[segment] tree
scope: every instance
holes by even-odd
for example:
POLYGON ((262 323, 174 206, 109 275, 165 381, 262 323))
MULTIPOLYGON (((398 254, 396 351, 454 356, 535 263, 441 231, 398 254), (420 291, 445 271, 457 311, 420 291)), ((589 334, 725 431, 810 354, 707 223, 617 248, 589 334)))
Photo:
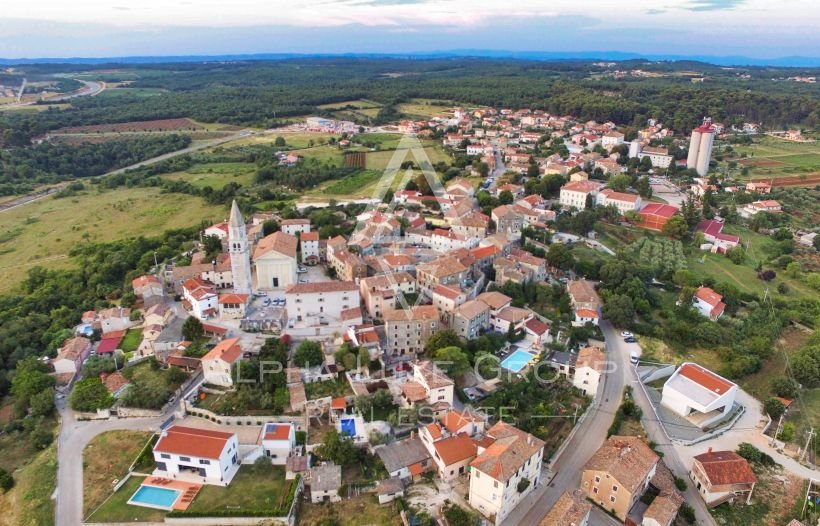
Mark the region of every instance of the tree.
POLYGON ((361 347, 358 353, 358 360, 360 369, 365 370, 369 369, 370 359, 370 354, 368 349, 361 347))
POLYGON ((12 489, 14 485, 14 480, 11 474, 4 469, 0 468, 0 492, 5 493, 12 489))
POLYGON ((771 383, 772 392, 780 397, 790 399, 797 398, 797 396, 800 392, 800 385, 792 378, 785 376, 779 376, 773 379, 771 383))
POLYGON ((382 202, 386 204, 390 204, 393 201, 394 197, 394 193, 392 189, 388 188, 385 193, 384 198, 383 196, 382 202))
POLYGON ((351 438, 341 435, 335 428, 331 428, 326 434, 322 443, 315 450, 319 457, 323 459, 332 461, 336 464, 342 466, 354 463, 359 459, 359 452, 355 446, 351 438))
POLYGON ((303 340, 297 347, 293 355, 293 359, 298 367, 311 367, 321 365, 324 360, 324 355, 320 343, 308 340, 303 340))
POLYGON ((634 321, 635 311, 632 299, 628 295, 614 294, 606 302, 602 310, 602 316, 611 322, 615 327, 629 327, 634 321))
POLYGON ((631 182, 630 176, 623 174, 618 174, 613 176, 609 179, 608 184, 609 188, 619 192, 623 192, 627 190, 631 182))
POLYGON ((196 341, 204 336, 204 329, 200 320, 194 316, 190 316, 183 322, 182 331, 183 338, 188 341, 196 341))
POLYGON ((87 378, 76 383, 72 391, 69 402, 72 409, 76 411, 89 412, 110 407, 114 403, 114 399, 108 392, 100 378, 87 378))
POLYGON ((222 242, 218 236, 214 235, 208 235, 203 237, 203 248, 206 254, 206 258, 213 259, 222 252, 222 242))
POLYGON ((642 176, 635 182, 635 187, 641 197, 645 199, 648 199, 652 197, 653 193, 649 178, 648 176, 642 176))
POLYGON ((781 401, 776 398, 768 398, 764 403, 764 410, 772 419, 776 419, 785 413, 785 405, 781 401))
POLYGON ((798 279, 802 272, 802 267, 800 263, 796 261, 793 261, 786 266, 785 272, 787 276, 793 279, 798 279))
POLYGON ((263 236, 267 236, 276 232, 280 231, 280 225, 275 219, 269 219, 271 220, 264 221, 262 227, 263 232, 263 236))
POLYGON ((640 213, 634 210, 629 210, 623 215, 626 221, 633 225, 640 223, 642 219, 640 213))
POLYGON ((554 243, 550 247, 547 253, 546 258, 547 262, 553 267, 563 270, 568 270, 574 266, 575 259, 568 247, 564 244, 554 243))
POLYGON ((726 257, 736 265, 740 265, 745 261, 746 255, 744 250, 741 246, 737 246, 729 249, 725 252, 726 257))
POLYGON ((507 190, 503 190, 498 197, 499 203, 503 205, 508 205, 513 203, 514 197, 511 191, 507 190))
POLYGON ((460 347, 463 345, 461 340, 457 333, 452 329, 442 329, 430 336, 425 346, 425 351, 429 356, 433 356, 436 351, 443 348, 455 346, 460 347))
POLYGON ((51 415, 55 407, 54 399, 55 393, 53 388, 48 388, 36 394, 31 397, 29 402, 31 415, 35 417, 51 415))
POLYGON ((670 237, 677 239, 681 239, 687 235, 689 230, 689 227, 683 217, 675 215, 670 218, 662 227, 662 233, 670 237))
POLYGON ((30 403, 31 398, 40 393, 53 387, 55 383, 54 378, 48 374, 45 364, 34 357, 30 357, 18 362, 12 381, 11 388, 11 392, 19 403, 24 407, 28 407, 30 403))
POLYGON ((285 146, 286 142, 285 138, 281 136, 277 136, 274 142, 275 146, 280 148, 285 146))
POLYGON ((456 346, 450 346, 441 348, 434 352, 432 357, 438 366, 448 374, 454 377, 463 375, 470 370, 470 363, 467 354, 460 348, 456 346))
POLYGON ((795 436, 795 427, 794 423, 790 422, 786 422, 783 426, 781 433, 777 437, 785 442, 789 442, 793 440, 795 436))
POLYGON ((640 161, 639 167, 642 172, 647 172, 652 169, 653 165, 652 166, 651 158, 648 156, 644 156, 640 161))

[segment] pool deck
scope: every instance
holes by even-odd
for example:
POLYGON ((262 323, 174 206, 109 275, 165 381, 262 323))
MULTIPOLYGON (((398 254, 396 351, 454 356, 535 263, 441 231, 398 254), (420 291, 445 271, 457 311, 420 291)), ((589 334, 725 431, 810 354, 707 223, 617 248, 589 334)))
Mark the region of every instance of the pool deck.
POLYGON ((176 511, 186 511, 202 487, 201 485, 170 479, 159 477, 148 477, 143 481, 142 485, 151 486, 166 489, 171 489, 180 491, 180 496, 174 504, 172 509, 176 511))

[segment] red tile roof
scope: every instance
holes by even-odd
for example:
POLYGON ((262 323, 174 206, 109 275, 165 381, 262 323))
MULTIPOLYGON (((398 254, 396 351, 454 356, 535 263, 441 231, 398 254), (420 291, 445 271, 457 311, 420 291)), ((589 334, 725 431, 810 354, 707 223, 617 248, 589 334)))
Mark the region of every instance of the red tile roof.
POLYGON ((156 444, 153 451, 211 459, 218 459, 229 441, 235 434, 176 425, 169 428, 156 444))
POLYGON ((461 434, 437 441, 433 444, 435 449, 445 466, 448 466, 476 456, 477 450, 476 443, 465 434, 461 434))
POLYGON ((679 369, 679 374, 713 392, 721 395, 725 393, 735 385, 710 371, 694 363, 686 363, 679 369))
POLYGON ((242 354, 242 349, 239 343, 239 338, 231 338, 220 342, 202 358, 202 361, 221 359, 229 364, 233 364, 242 354))
POLYGON ((220 304, 246 304, 250 295, 246 294, 226 293, 228 294, 221 294, 218 300, 220 304))
POLYGON ((288 424, 266 424, 265 429, 264 440, 288 440, 290 433, 290 429, 292 427, 288 424))
POLYGON ((333 398, 331 404, 331 408, 335 410, 345 410, 347 406, 347 403, 345 397, 336 397, 338 398, 333 398))
POLYGON ((714 452, 710 451, 693 458, 701 464, 708 479, 712 485, 749 484, 757 482, 757 478, 746 460, 732 451, 720 451, 714 452))
POLYGON ((668 204, 650 203, 640 210, 640 215, 650 215, 671 218, 680 210, 676 207, 668 204))

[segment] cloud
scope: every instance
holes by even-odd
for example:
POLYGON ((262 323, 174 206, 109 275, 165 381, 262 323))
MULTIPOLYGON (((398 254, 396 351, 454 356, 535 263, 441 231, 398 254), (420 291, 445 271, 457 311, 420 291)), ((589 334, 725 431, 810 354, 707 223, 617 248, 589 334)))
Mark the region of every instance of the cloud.
POLYGON ((685 6, 682 8, 692 11, 703 11, 726 10, 732 9, 746 2, 746 0, 694 0, 689 6, 685 6))
POLYGON ((644 14, 651 15, 656 15, 663 14, 667 12, 667 10, 663 9, 647 9, 644 14))

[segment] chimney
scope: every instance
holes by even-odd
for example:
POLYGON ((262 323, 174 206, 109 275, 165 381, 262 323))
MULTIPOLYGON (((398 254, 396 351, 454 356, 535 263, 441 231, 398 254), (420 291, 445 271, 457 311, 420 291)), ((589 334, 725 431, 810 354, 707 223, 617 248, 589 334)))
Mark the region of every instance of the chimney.
POLYGON ((711 456, 712 452, 712 447, 709 447, 707 452, 708 453, 706 454, 711 456))

